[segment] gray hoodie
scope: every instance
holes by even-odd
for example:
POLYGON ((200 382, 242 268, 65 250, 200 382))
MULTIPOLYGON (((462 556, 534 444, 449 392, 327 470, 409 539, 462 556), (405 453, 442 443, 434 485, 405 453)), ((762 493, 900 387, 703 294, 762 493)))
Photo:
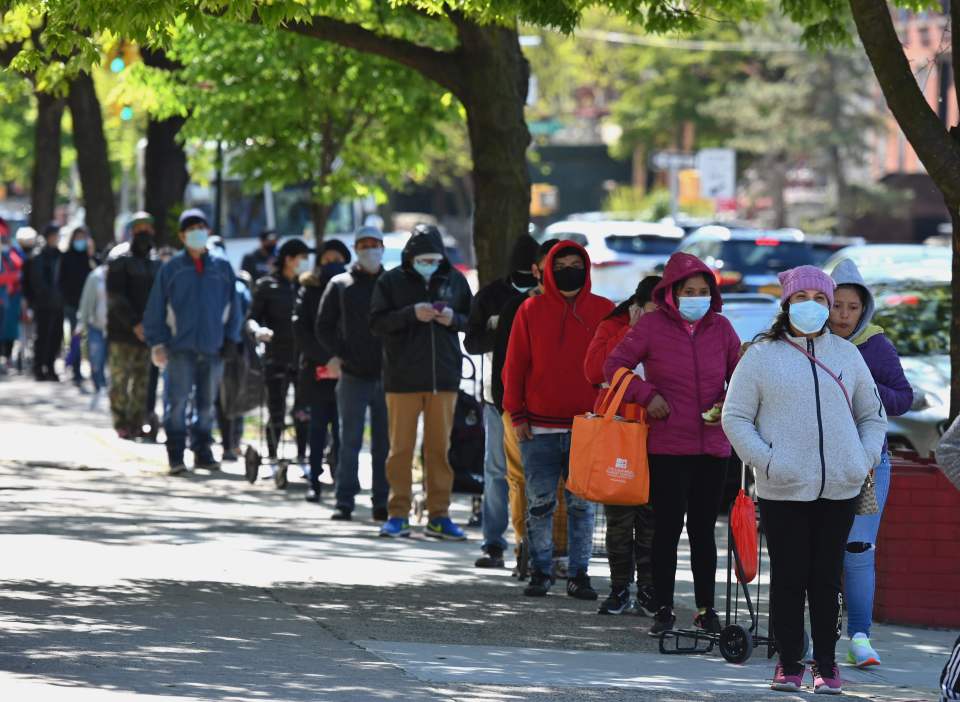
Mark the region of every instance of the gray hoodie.
POLYGON ((860 321, 848 339, 855 339, 871 322, 876 310, 875 300, 872 293, 865 283, 855 263, 849 259, 844 259, 835 267, 832 277, 837 285, 857 285, 866 293, 866 304, 860 321))
POLYGON ((853 416, 842 390, 833 378, 799 351, 783 341, 765 341, 752 345, 741 360, 732 376, 723 409, 722 424, 728 438, 742 461, 756 468, 758 497, 769 500, 811 501, 821 498, 837 500, 853 498, 858 494, 869 470, 879 464, 887 426, 886 414, 871 374, 857 348, 849 342, 826 331, 814 340, 787 337, 814 355, 842 380, 853 405, 853 416))

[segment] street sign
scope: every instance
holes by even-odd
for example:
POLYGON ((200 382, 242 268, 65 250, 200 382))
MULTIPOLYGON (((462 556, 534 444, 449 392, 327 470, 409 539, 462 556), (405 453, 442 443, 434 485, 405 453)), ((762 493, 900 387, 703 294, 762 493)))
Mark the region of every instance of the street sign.
POLYGON ((654 153, 651 161, 654 168, 659 171, 692 169, 697 167, 697 158, 695 154, 690 154, 664 151, 654 153))
POLYGON ((734 149, 719 148, 701 149, 697 155, 696 164, 700 177, 700 192, 702 197, 715 200, 719 199, 728 200, 736 198, 736 155, 734 149))

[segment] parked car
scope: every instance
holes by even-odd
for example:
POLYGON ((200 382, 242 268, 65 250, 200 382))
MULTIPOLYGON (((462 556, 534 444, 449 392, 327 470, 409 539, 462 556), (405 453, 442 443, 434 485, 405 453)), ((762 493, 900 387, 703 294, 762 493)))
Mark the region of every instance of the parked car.
POLYGON ((742 342, 750 342, 759 334, 769 328, 780 310, 780 303, 779 299, 770 295, 750 293, 725 293, 723 297, 723 307, 722 314, 729 319, 742 342))
POLYGON ((682 242, 678 250, 695 255, 706 263, 713 270, 722 292, 756 292, 779 296, 780 290, 777 274, 799 265, 810 264, 814 261, 813 253, 802 232, 793 229, 771 230, 732 229, 725 226, 712 225, 698 229, 682 242))
POLYGON ((867 284, 900 280, 921 280, 941 282, 949 282, 952 277, 952 249, 943 247, 914 244, 869 244, 843 248, 832 256, 823 266, 824 271, 831 274, 841 260, 849 259, 855 262, 867 284))
POLYGON ((634 292, 639 281, 663 265, 676 249, 683 237, 683 230, 675 225, 634 221, 611 221, 567 220, 548 225, 541 240, 555 238, 572 240, 586 248, 591 258, 592 268, 591 274, 593 292, 617 302, 624 300, 634 292))
POLYGON ((862 237, 853 237, 826 235, 808 235, 804 236, 812 250, 813 260, 811 265, 822 266, 835 254, 846 247, 866 245, 866 240, 862 237))

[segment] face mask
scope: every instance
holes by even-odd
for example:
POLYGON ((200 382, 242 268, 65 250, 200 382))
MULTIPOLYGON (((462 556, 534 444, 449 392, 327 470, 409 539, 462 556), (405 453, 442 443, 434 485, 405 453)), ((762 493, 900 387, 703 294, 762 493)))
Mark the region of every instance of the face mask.
POLYGON ((73 241, 72 246, 74 250, 78 252, 82 252, 86 251, 87 247, 87 242, 84 238, 80 240, 73 241))
POLYGON ((698 321, 704 317, 709 310, 712 302, 711 296, 696 297, 678 297, 678 308, 681 315, 686 321, 691 322, 698 321))
POLYGON ((414 261, 413 266, 417 273, 422 276, 425 280, 429 280, 437 271, 439 268, 439 263, 414 261))
POLYGON ((205 250, 209 236, 209 231, 205 228, 196 228, 187 231, 185 235, 185 244, 189 249, 198 250, 205 250))
POLYGON ((325 276, 331 277, 339 274, 345 271, 345 265, 340 262, 333 262, 321 265, 321 270, 325 276))
POLYGON ((266 255, 272 257, 276 255, 277 247, 276 242, 271 242, 263 244, 263 250, 266 255))
POLYGON ((149 252, 153 245, 153 236, 147 232, 138 232, 133 235, 132 244, 132 248, 134 252, 140 255, 145 255, 149 252))
POLYGON ((309 272, 310 268, 310 262, 308 258, 299 259, 297 267, 297 275, 309 272))
POLYGON ((537 285, 537 280, 532 273, 525 271, 516 271, 511 274, 511 284, 516 290, 522 293, 526 293, 537 285))
POLYGON ((586 270, 582 268, 563 268, 553 272, 554 280, 558 289, 564 292, 571 292, 576 291, 584 287, 586 279, 586 270))
POLYGON ((829 310, 824 306, 813 300, 809 300, 804 302, 793 304, 789 306, 789 316, 790 322, 794 328, 803 334, 813 334, 822 330, 829 317, 829 310))
POLYGON ((358 251, 357 258, 359 266, 364 270, 371 273, 378 271, 381 265, 383 254, 383 249, 377 248, 371 248, 358 251))

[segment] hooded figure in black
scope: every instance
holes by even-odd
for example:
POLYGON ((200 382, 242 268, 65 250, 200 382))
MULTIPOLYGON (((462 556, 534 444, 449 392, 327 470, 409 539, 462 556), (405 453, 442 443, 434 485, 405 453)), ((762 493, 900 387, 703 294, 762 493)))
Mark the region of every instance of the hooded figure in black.
POLYGON ((465 330, 472 297, 467 281, 450 263, 445 253, 440 232, 434 226, 418 225, 403 251, 401 266, 385 273, 379 278, 373 292, 370 317, 371 331, 382 339, 384 351, 383 374, 390 428, 390 450, 386 468, 390 491, 388 507, 389 518, 380 531, 383 536, 404 536, 410 533, 408 518, 412 499, 412 466, 419 416, 424 415, 423 449, 427 488, 427 507, 430 517, 425 533, 432 537, 463 540, 465 535, 449 518, 448 513, 453 474, 447 456, 456 400, 462 373, 462 353, 458 333, 465 330))
POLYGON ((33 368, 36 379, 40 381, 55 381, 59 380, 54 368, 54 363, 60 352, 63 342, 64 300, 60 287, 60 275, 62 254, 59 248, 59 227, 51 223, 45 228, 43 246, 34 255, 30 261, 30 286, 36 333, 33 368))

